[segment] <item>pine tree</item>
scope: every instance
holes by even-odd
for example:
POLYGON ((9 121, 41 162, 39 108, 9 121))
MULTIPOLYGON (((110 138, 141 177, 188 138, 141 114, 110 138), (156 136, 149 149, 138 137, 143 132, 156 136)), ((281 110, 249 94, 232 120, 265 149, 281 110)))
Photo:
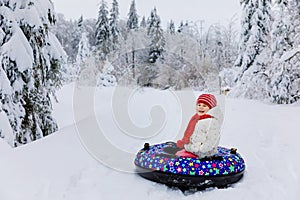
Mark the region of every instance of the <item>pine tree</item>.
MULTIPOLYGON (((24 41, 25 45, 23 46, 19 46, 19 49, 25 50, 29 47, 25 38, 17 38, 17 35, 22 35, 21 31, 15 22, 13 22, 13 19, 9 19, 9 16, 4 13, 0 12, 0 16, 3 20, 1 21, 3 22, 0 26, 1 47, 0 58, 1 62, 0 73, 0 119, 1 123, 0 130, 0 138, 2 138, 6 141, 12 146, 14 146, 16 134, 19 131, 21 131, 21 122, 25 112, 21 102, 21 94, 23 91, 23 87, 14 88, 10 85, 12 81, 14 85, 21 85, 23 84, 21 75, 24 71, 17 68, 15 62, 9 60, 12 54, 4 50, 7 48, 15 43, 16 43, 16 39, 22 39, 19 41, 24 41), (13 29, 9 27, 14 27, 19 34, 13 34, 12 30, 13 29), (14 92, 16 95, 13 96, 14 92), (15 38, 12 40, 11 38, 15 38)), ((28 54, 27 57, 23 57, 27 59, 27 61, 32 62, 32 54, 28 54)), ((30 68, 25 71, 24 75, 32 69, 30 68)), ((27 77, 29 80, 30 78, 28 75, 27 77)))
POLYGON ((83 16, 81 16, 78 21, 77 24, 76 29, 78 34, 80 34, 80 38, 78 44, 74 47, 78 47, 77 51, 75 63, 71 65, 73 69, 69 69, 67 73, 68 79, 74 80, 78 78, 78 75, 80 71, 80 69, 82 65, 85 61, 89 55, 90 51, 90 47, 88 37, 87 39, 87 34, 83 25, 83 16))
POLYGON ((120 48, 120 34, 118 22, 119 18, 119 11, 118 4, 117 0, 113 0, 112 5, 112 7, 110 11, 109 25, 110 29, 110 35, 111 47, 114 52, 120 48))
POLYGON ((76 62, 78 66, 79 64, 79 66, 86 61, 86 60, 90 55, 90 48, 89 41, 87 36, 87 32, 83 31, 85 32, 82 32, 81 40, 80 41, 78 47, 79 45, 78 49, 78 53, 76 57, 76 62))
POLYGON ((81 36, 83 29, 86 33, 87 31, 87 35, 91 47, 94 47, 96 39, 95 38, 95 25, 97 20, 95 19, 84 19, 82 15, 78 20, 66 20, 63 14, 57 14, 57 19, 55 24, 56 25, 51 27, 51 30, 56 36, 66 52, 68 57, 68 61, 72 64, 76 62, 76 58, 78 53, 78 48, 79 41, 81 40, 81 36))
POLYGON ((83 17, 82 14, 78 20, 77 25, 80 31, 81 30, 83 29, 83 17))
POLYGON ((168 33, 174 35, 175 33, 175 25, 173 20, 170 20, 170 21, 167 28, 168 33))
POLYGON ((279 0, 275 2, 275 8, 279 10, 276 13, 274 10, 273 15, 274 21, 272 25, 271 36, 271 44, 272 56, 275 58, 280 58, 283 54, 286 51, 292 47, 291 40, 291 39, 288 34, 288 30, 291 22, 290 15, 287 7, 288 1, 289 0, 279 0))
POLYGON ((151 13, 149 23, 150 21, 148 28, 148 34, 150 38, 151 41, 150 46, 149 57, 149 61, 153 63, 156 62, 156 61, 158 57, 162 57, 162 53, 163 53, 166 42, 164 35, 163 30, 161 26, 161 22, 160 18, 157 14, 156 8, 154 8, 151 13))
POLYGON ((135 0, 132 0, 129 12, 128 14, 127 27, 130 30, 131 29, 135 30, 138 29, 138 18, 137 11, 135 5, 135 0))
POLYGON ((146 28, 147 25, 146 20, 144 15, 141 21, 140 26, 142 28, 146 28))
POLYGON ((95 36, 96 38, 96 53, 100 60, 106 60, 108 55, 110 52, 110 34, 109 30, 110 30, 109 26, 108 17, 108 12, 106 2, 103 0, 101 2, 101 3, 98 14, 98 19, 97 19, 95 36))
POLYGON ((69 20, 66 20, 63 14, 57 14, 57 20, 54 27, 53 25, 51 28, 51 30, 55 35, 58 39, 60 43, 63 47, 65 51, 68 56, 68 61, 73 62, 76 56, 76 54, 74 54, 75 51, 72 44, 73 39, 71 38, 74 36, 75 28, 77 28, 73 21, 69 20))
POLYGON ((77 20, 72 21, 70 22, 72 25, 71 30, 67 30, 71 32, 70 33, 66 39, 70 46, 71 50, 69 58, 69 61, 72 63, 76 62, 76 55, 77 57, 79 46, 78 48, 79 42, 81 38, 83 27, 83 16, 79 16, 81 17, 77 20))
POLYGON ((256 58, 262 51, 267 44, 267 37, 269 33, 270 29, 270 0, 242 0, 241 3, 243 8, 244 16, 242 20, 242 27, 241 40, 240 54, 236 62, 236 66, 241 67, 241 72, 240 79, 247 70, 253 65, 256 58))
POLYGON ((55 21, 52 2, 48 0, 38 0, 33 2, 25 0, 21 2, 22 3, 12 0, 5 3, 0 2, 3 8, 0 12, 1 23, 0 26, 0 32, 4 39, 1 45, 0 58, 2 65, 2 76, 6 75, 6 86, 4 87, 3 81, 0 87, 1 93, 0 98, 2 106, 1 110, 3 110, 6 114, 13 132, 13 146, 17 146, 40 138, 50 134, 59 128, 52 116, 52 104, 50 98, 61 85, 61 62, 65 55, 57 39, 48 29, 55 21), (33 20, 31 13, 40 10, 33 20))
POLYGON ((140 33, 136 30, 138 30, 138 18, 137 11, 135 5, 135 0, 132 0, 128 15, 127 25, 127 29, 128 31, 126 36, 127 36, 126 40, 127 39, 130 53, 128 52, 126 52, 126 56, 128 63, 130 62, 131 64, 132 78, 135 79, 136 69, 135 70, 136 50, 137 47, 136 36, 140 33))
POLYGON ((266 94, 265 87, 267 81, 265 75, 266 66, 268 61, 263 59, 265 53, 267 54, 268 37, 270 30, 270 26, 271 22, 270 18, 270 0, 242 0, 241 3, 243 7, 244 17, 242 20, 242 28, 240 53, 236 62, 235 65, 240 68, 240 72, 238 76, 236 81, 238 81, 237 85, 231 93, 231 95, 236 96, 242 96, 248 98, 254 98, 256 99, 265 98, 266 94))

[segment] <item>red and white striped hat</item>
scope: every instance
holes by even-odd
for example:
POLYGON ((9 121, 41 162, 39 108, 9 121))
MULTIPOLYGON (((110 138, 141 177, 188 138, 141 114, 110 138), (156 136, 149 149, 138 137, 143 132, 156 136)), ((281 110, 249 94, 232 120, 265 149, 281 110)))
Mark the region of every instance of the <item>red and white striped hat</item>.
POLYGON ((216 106, 217 105, 217 101, 214 95, 210 94, 202 94, 198 97, 197 102, 197 104, 202 103, 206 104, 210 109, 216 106))

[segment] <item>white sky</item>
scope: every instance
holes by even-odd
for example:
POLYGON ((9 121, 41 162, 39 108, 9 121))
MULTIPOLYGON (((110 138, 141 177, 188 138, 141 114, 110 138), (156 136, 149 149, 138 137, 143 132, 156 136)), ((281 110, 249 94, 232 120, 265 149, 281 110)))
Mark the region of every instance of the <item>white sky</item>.
MULTIPOLYGON (((237 25, 240 25, 240 15, 241 9, 240 4, 240 0, 135 0, 137 11, 141 21, 142 16, 148 17, 152 9, 156 6, 158 14, 161 18, 163 25, 166 25, 171 18, 175 22, 175 26, 178 27, 180 21, 193 21, 199 23, 200 20, 205 20, 204 24, 205 28, 214 23, 228 24, 231 18, 235 16, 237 25)), ((97 18, 99 4, 100 0, 52 0, 54 3, 55 11, 58 13, 63 13, 67 19, 78 19, 82 14, 84 18, 97 18)), ((118 0, 119 6, 120 16, 121 20, 127 18, 128 11, 132 0, 118 0)), ((112 0, 106 0, 108 8, 110 9, 112 0)))

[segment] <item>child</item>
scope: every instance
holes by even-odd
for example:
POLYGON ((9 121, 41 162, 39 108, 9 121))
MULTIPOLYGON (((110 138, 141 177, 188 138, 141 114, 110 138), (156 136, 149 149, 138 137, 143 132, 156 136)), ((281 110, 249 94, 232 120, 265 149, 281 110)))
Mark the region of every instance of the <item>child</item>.
POLYGON ((185 131, 183 139, 177 141, 176 146, 179 148, 185 148, 175 154, 178 156, 189 157, 198 157, 200 158, 213 156, 214 154, 218 153, 217 148, 220 138, 220 130, 223 119, 223 117, 217 105, 217 101, 214 95, 210 94, 203 94, 198 97, 196 104, 196 114, 191 118, 189 123, 185 131))

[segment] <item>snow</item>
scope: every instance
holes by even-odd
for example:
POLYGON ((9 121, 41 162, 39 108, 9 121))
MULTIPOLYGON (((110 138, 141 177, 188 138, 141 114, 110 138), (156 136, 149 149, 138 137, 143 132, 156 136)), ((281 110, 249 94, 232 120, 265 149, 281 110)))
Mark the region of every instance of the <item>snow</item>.
POLYGON ((16 7, 21 9, 16 9, 16 16, 19 20, 20 21, 25 20, 30 27, 33 27, 37 28, 42 27, 45 25, 50 25, 48 19, 48 17, 49 11, 53 10, 53 6, 52 2, 48 0, 44 0, 34 1, 28 2, 28 0, 24 0, 20 1, 16 1, 16 7))
MULTIPOLYGON (((22 72, 27 69, 33 65, 33 52, 25 36, 22 31, 18 26, 16 22, 12 22, 13 30, 13 34, 9 41, 1 46, 0 51, 1 54, 6 54, 12 59, 15 61, 19 71, 22 72)), ((0 11, 1 12, 5 9, 1 10, 0 11)))
MULTIPOLYGON (((0 110, 0 120, 1 124, 0 131, 0 135, 1 133, 5 133, 5 134, 3 139, 7 142, 8 142, 9 145, 13 146, 13 131, 10 125, 9 120, 6 114, 3 110, 0 110)), ((0 106, 2 106, 1 103, 0 101, 0 106)))
POLYGON ((63 49, 57 38, 52 32, 48 32, 50 46, 53 48, 49 48, 49 54, 55 59, 59 59, 63 58, 65 61, 66 62, 67 55, 65 51, 63 49))
MULTIPOLYGON (((30 6, 29 8, 25 9, 16 9, 16 20, 19 22, 26 21, 29 26, 34 28, 37 29, 40 27, 43 27, 43 22, 42 22, 40 17, 43 17, 39 15, 39 9, 38 9, 34 6, 35 7, 30 6)), ((25 8, 25 5, 24 6, 25 8)))
POLYGON ((287 60, 294 56, 296 54, 300 52, 300 47, 296 47, 298 48, 295 48, 283 54, 280 59, 279 62, 282 62, 287 60))
MULTIPOLYGON (((84 95, 84 88, 74 88, 74 83, 63 87, 57 94, 60 103, 54 104, 54 114, 60 127, 59 131, 42 139, 20 147, 12 149, 4 140, 0 140, 0 155, 1 159, 0 172, 0 199, 18 200, 22 199, 39 200, 57 200, 66 199, 70 200, 95 199, 129 199, 133 200, 144 199, 148 200, 159 199, 250 199, 276 199, 299 199, 300 175, 298 153, 300 104, 284 105, 277 105, 262 103, 258 101, 226 98, 225 111, 225 116, 220 144, 227 147, 236 147, 246 161, 246 171, 242 180, 226 189, 209 188, 203 191, 185 193, 144 179, 133 173, 116 170, 117 166, 108 167, 96 160, 96 156, 87 145, 83 145, 82 136, 99 131, 103 131, 105 138, 123 154, 130 155, 122 159, 131 164, 126 167, 132 168, 135 153, 140 149, 145 141, 150 141, 151 144, 172 140, 182 135, 175 135, 181 125, 186 121, 180 117, 186 108, 190 110, 194 103, 188 104, 179 104, 182 98, 173 92, 142 88, 136 89, 129 96, 129 101, 126 96, 118 92, 116 87, 96 89, 88 88, 88 94, 84 95), (118 115, 118 110, 111 109, 116 97, 121 98, 128 103, 127 111, 130 118, 136 126, 143 128, 152 123, 151 112, 158 113, 165 112, 162 117, 165 121, 162 131, 151 137, 139 139, 125 134, 119 128, 116 123, 119 118, 112 115, 118 115), (93 121, 94 119, 101 128, 94 129, 93 121), (155 110, 155 105, 161 106, 161 110, 155 110), (86 133, 82 135, 82 128, 86 133)), ((120 156, 115 154, 113 149, 108 151, 100 145, 104 142, 93 139, 100 152, 108 154, 111 160, 118 161, 120 156)), ((188 95, 188 92, 182 91, 181 95, 188 95)))
POLYGON ((6 75, 3 69, 4 68, 0 68, 0 87, 2 91, 0 92, 3 92, 5 94, 9 94, 13 91, 11 89, 9 80, 8 80, 6 75))

